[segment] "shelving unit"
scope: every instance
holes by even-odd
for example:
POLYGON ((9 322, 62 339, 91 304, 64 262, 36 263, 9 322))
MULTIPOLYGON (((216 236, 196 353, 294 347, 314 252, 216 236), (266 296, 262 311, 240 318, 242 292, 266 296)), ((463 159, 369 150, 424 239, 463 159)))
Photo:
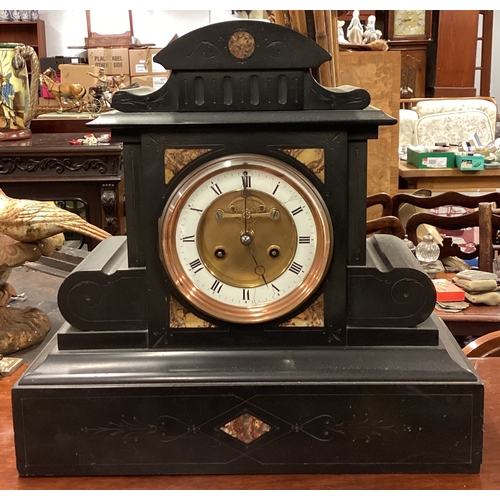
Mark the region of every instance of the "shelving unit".
POLYGON ((36 21, 0 22, 0 43, 21 43, 32 47, 39 57, 46 57, 46 48, 45 25, 44 20, 38 20, 36 21))

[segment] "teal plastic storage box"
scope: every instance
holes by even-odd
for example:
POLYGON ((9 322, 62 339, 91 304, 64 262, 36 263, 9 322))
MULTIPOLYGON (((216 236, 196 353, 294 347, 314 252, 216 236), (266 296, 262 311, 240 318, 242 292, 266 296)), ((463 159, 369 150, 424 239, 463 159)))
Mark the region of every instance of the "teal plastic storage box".
POLYGON ((462 171, 473 171, 484 170, 484 156, 480 155, 472 155, 468 156, 456 155, 456 166, 462 171))
POLYGON ((409 147, 407 149, 407 162, 410 164, 422 169, 437 168, 455 168, 455 152, 427 151, 425 149, 409 147))

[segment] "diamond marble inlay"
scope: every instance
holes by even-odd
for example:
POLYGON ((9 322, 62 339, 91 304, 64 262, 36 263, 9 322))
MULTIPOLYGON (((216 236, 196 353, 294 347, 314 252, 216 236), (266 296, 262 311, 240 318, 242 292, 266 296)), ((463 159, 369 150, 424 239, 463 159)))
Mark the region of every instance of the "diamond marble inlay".
POLYGON ((226 424, 220 428, 221 430, 234 438, 246 444, 249 444, 271 430, 270 426, 256 417, 248 413, 244 413, 226 424))

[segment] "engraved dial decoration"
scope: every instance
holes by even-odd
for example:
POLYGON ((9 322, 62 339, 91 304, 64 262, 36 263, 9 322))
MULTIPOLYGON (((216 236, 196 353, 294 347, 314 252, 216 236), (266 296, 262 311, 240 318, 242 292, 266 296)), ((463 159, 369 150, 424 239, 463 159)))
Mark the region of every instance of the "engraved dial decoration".
POLYGON ((425 35, 425 23, 426 21, 425 10, 396 10, 394 14, 394 36, 418 36, 425 35))
POLYGON ((191 304, 212 317, 238 323, 258 323, 273 320, 291 312, 308 299, 324 278, 329 265, 333 246, 333 231, 328 211, 319 193, 310 181, 288 164, 266 156, 252 154, 229 156, 212 161, 197 169, 181 181, 176 191, 167 202, 160 223, 160 255, 165 269, 180 292, 191 304))

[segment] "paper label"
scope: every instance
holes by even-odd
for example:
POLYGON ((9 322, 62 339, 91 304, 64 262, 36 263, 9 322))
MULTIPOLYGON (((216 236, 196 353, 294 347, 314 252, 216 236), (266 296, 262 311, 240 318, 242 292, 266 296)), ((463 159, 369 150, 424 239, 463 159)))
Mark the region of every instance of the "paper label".
POLYGON ((431 157, 427 158, 423 158, 422 163, 424 165, 425 165, 430 168, 442 168, 447 166, 447 158, 445 157, 431 157))

